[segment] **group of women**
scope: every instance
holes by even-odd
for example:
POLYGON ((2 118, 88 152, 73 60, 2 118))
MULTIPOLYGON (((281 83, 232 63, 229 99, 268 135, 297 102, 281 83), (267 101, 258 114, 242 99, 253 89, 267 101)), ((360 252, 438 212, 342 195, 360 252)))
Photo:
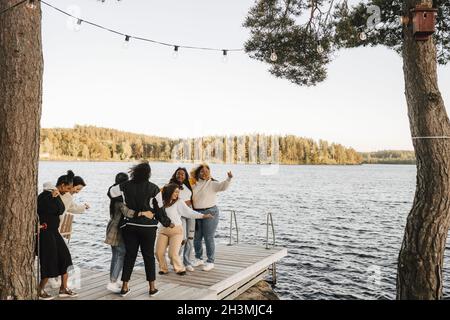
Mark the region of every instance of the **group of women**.
POLYGON ((110 276, 110 282, 107 287, 111 291, 119 293, 124 297, 130 294, 129 283, 138 253, 139 247, 143 257, 150 297, 158 294, 158 290, 155 286, 156 272, 155 256, 159 263, 159 275, 166 275, 169 271, 166 258, 166 251, 174 270, 178 275, 183 276, 189 271, 194 271, 194 267, 203 266, 204 272, 214 269, 215 251, 214 237, 218 225, 219 217, 216 194, 227 189, 233 176, 230 171, 225 181, 219 182, 212 178, 209 166, 204 163, 193 170, 190 178, 186 168, 178 168, 173 175, 168 184, 161 189, 150 181, 151 169, 148 162, 142 162, 133 167, 130 172, 130 177, 125 173, 119 173, 116 177, 115 184, 109 188, 108 195, 111 200, 110 209, 110 220, 107 227, 106 243, 112 246, 112 254, 110 276), (203 241, 205 241, 207 261, 203 262, 203 241), (195 259, 191 259, 193 249, 195 249, 195 259), (121 281, 118 280, 122 271, 121 281))
MULTIPOLYGON (((169 269, 166 257, 167 253, 174 270, 178 275, 183 276, 201 266, 203 271, 209 271, 214 268, 215 256, 215 235, 219 220, 219 210, 217 206, 217 193, 227 190, 233 177, 230 171, 226 180, 220 182, 212 178, 209 165, 203 164, 193 169, 190 176, 185 167, 176 170, 168 183, 161 189, 150 181, 151 173, 150 163, 144 161, 132 167, 129 174, 123 172, 116 175, 115 182, 108 190, 110 201, 110 220, 107 226, 105 243, 109 244, 112 249, 109 290, 121 294, 124 298, 132 292, 128 286, 140 248, 143 257, 146 275, 146 279, 149 283, 149 295, 153 296, 159 293, 155 285, 156 275, 156 265, 155 256, 158 262, 160 275, 168 274, 169 269), (203 241, 206 248, 206 263, 203 258, 203 241)), ((38 212, 40 227, 37 244, 37 252, 39 256, 41 279, 39 287, 39 299, 48 300, 55 298, 44 291, 49 279, 61 278, 59 297, 76 297, 77 293, 68 287, 68 269, 73 263, 67 244, 59 232, 59 228, 65 214, 70 213, 83 213, 90 207, 86 204, 76 204, 73 199, 73 195, 81 191, 86 185, 83 179, 70 171, 57 179, 56 185, 45 183, 43 192, 38 196, 38 212)))

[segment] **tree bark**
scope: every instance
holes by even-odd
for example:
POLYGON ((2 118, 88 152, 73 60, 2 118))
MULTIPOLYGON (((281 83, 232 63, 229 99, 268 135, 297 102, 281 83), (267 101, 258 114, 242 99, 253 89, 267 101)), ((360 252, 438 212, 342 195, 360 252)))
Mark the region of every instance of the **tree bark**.
MULTIPOLYGON (((34 270, 35 252, 36 206, 40 119, 41 115, 43 62, 41 36, 41 13, 39 1, 35 1, 37 6, 33 10, 22 4, 0 15, 0 197, 1 201, 0 210, 0 300, 9 299, 33 299, 37 297, 36 279, 34 270)), ((18 0, 1 0, 0 7, 1 11, 19 2, 18 0)))
MULTIPOLYGON (((450 136, 450 124, 443 100, 438 87, 437 72, 436 49, 432 36, 426 41, 415 41, 411 26, 404 28, 403 66, 405 82, 405 92, 407 103, 410 126, 417 162, 417 180, 416 191, 412 210, 408 215, 404 238, 398 261, 397 288, 397 299, 424 299, 428 300, 441 299, 443 292, 443 279, 442 274, 445 249, 450 222, 450 139, 446 138, 450 136)), ((418 0, 404 0, 404 15, 422 1, 418 0)))

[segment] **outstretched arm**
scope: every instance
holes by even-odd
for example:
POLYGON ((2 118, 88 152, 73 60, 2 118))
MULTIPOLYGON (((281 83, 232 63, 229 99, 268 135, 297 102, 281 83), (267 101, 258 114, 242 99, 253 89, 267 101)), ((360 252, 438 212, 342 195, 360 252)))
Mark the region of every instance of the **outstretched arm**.
POLYGON ((228 172, 228 176, 226 180, 222 182, 213 181, 212 183, 213 189, 216 192, 220 192, 225 191, 229 188, 233 175, 230 170, 230 172, 228 172))
POLYGON ((203 219, 204 217, 204 215, 195 211, 189 207, 188 207, 184 201, 178 201, 177 206, 178 204, 178 209, 183 217, 193 219, 203 219))
POLYGON ((85 212, 88 208, 89 207, 85 204, 77 204, 74 202, 73 201, 67 211, 73 214, 81 214, 85 213, 85 212))

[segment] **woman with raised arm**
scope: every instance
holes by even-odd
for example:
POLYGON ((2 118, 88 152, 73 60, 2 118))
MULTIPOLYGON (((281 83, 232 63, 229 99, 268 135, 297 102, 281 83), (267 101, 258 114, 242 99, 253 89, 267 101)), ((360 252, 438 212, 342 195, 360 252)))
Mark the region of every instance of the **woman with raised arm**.
POLYGON ((211 177, 210 167, 206 164, 202 164, 193 170, 191 174, 192 182, 192 190, 193 194, 192 198, 194 210, 200 213, 213 215, 213 219, 201 220, 196 220, 196 229, 194 239, 195 259, 193 266, 195 267, 203 265, 203 271, 209 271, 214 268, 215 256, 215 235, 219 221, 219 210, 217 206, 217 193, 227 190, 233 177, 232 173, 228 171, 228 176, 225 181, 219 182, 211 177), (205 264, 203 260, 203 238, 205 242, 207 259, 205 264))

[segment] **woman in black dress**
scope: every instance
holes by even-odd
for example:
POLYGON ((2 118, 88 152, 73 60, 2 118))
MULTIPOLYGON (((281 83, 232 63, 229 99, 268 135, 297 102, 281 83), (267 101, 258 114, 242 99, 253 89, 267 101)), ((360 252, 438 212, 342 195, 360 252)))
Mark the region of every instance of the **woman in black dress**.
POLYGON ((41 276, 39 298, 45 300, 49 300, 53 298, 44 289, 49 279, 61 276, 61 285, 59 293, 59 297, 74 297, 77 295, 67 287, 68 276, 67 270, 72 264, 71 256, 67 246, 58 230, 60 222, 59 218, 65 211, 65 206, 60 196, 70 191, 73 185, 73 181, 74 175, 72 171, 68 171, 67 175, 62 176, 58 179, 56 187, 53 191, 45 190, 38 196, 38 202, 37 207, 41 228, 39 234, 39 253, 41 272, 41 276))

